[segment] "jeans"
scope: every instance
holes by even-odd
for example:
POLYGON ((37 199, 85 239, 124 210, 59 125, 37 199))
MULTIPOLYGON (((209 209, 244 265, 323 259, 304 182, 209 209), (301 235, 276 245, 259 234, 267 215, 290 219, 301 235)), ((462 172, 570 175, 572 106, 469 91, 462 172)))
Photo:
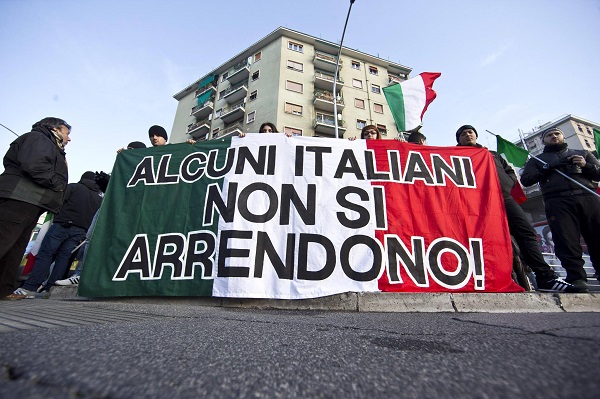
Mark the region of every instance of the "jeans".
POLYGON ((97 210, 91 222, 89 229, 88 229, 85 237, 86 241, 84 245, 82 246, 81 251, 81 256, 76 268, 72 276, 73 277, 82 275, 81 273, 85 259, 85 256, 87 252, 87 247, 91 238, 92 232, 95 226, 99 212, 99 210, 97 210))
POLYGON ((69 260, 73 251, 76 247, 85 237, 86 230, 77 226, 65 227, 55 222, 49 229, 43 240, 32 271, 28 280, 24 283, 23 288, 30 291, 36 291, 44 281, 49 273, 50 274, 46 288, 53 286, 55 281, 62 278, 69 265, 69 260), (54 257, 54 267, 50 273, 50 268, 54 257))

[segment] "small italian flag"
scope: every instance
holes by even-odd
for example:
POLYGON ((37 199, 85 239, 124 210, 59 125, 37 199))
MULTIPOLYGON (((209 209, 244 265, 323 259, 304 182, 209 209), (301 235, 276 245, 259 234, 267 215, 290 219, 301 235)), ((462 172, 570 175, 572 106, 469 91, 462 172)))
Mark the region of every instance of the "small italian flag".
POLYGON ((436 93, 432 88, 434 81, 442 74, 437 72, 424 72, 415 77, 400 83, 395 83, 383 89, 383 91, 399 131, 407 132, 417 128, 421 125, 423 116, 429 105, 436 97, 436 93))

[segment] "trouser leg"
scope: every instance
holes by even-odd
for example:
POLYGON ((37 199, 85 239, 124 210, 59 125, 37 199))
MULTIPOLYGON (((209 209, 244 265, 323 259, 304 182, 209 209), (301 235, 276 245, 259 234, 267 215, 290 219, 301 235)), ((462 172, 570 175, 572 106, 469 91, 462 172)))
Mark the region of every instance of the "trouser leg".
POLYGON ((600 198, 590 196, 580 197, 580 215, 579 219, 581 222, 581 233, 587 246, 588 252, 593 266, 597 274, 600 276, 600 198))
POLYGON ((578 216, 576 198, 570 197, 560 197, 546 200, 545 205, 548 222, 551 229, 555 246, 555 252, 567 274, 566 281, 571 282, 578 280, 582 280, 587 281, 587 277, 583 267, 584 263, 582 256, 582 248, 580 242, 581 230, 578 216))
POLYGON ((0 299, 12 293, 15 288, 15 284, 20 263, 22 259, 33 230, 42 211, 38 206, 18 201, 7 199, 0 199, 0 299))
POLYGON ((47 288, 52 287, 57 279, 62 279, 68 267, 72 252, 85 237, 85 230, 77 227, 72 227, 68 229, 68 236, 60 246, 56 254, 55 263, 54 267, 51 272, 46 285, 47 288))
POLYGON ((554 273, 550 266, 545 261, 542 254, 537 240, 535 231, 528 221, 524 212, 518 204, 511 198, 505 198, 504 200, 507 216, 510 233, 514 238, 520 248, 522 257, 525 262, 534 272, 537 279, 546 280, 554 278, 554 273))
POLYGON ((39 251, 36 257, 36 261, 29 277, 23 285, 23 288, 30 291, 36 291, 44 281, 50 272, 50 268, 55 256, 63 242, 68 238, 68 229, 64 228, 60 224, 54 223, 48 230, 43 240, 39 251))

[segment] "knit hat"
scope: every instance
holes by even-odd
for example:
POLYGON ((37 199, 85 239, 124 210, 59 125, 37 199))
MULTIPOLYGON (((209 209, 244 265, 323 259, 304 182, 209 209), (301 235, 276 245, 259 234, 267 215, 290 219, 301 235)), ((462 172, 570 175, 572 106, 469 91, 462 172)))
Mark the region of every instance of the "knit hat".
POLYGON ((163 137, 166 140, 164 141, 168 141, 168 138, 166 130, 162 127, 157 125, 153 125, 149 130, 148 132, 149 136, 151 136, 155 135, 163 137))
POLYGON ((470 129, 471 129, 475 132, 476 136, 476 138, 478 138, 478 134, 476 130, 473 126, 469 125, 463 125, 457 130, 456 135, 456 140, 458 144, 459 142, 459 137, 463 130, 470 129))
POLYGON ((94 180, 95 178, 95 173, 91 171, 85 171, 81 177, 81 180, 94 180))
POLYGON ((141 142, 137 141, 133 141, 135 142, 132 142, 127 145, 127 149, 134 149, 143 148, 147 148, 145 144, 141 142))
POLYGON ((553 131, 557 131, 561 133, 564 137, 564 134, 562 130, 557 127, 553 127, 544 131, 541 136, 542 142, 546 135, 547 134, 553 131))

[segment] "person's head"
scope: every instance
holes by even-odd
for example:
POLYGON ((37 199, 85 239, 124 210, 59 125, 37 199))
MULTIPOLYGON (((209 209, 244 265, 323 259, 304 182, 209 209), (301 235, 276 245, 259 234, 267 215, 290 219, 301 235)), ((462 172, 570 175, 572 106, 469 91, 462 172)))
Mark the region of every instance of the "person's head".
POLYGON ((130 149, 147 148, 145 144, 141 142, 137 141, 133 141, 135 142, 132 142, 127 145, 127 146, 128 151, 130 149))
POLYGON ((367 125, 365 126, 364 126, 361 132, 361 138, 364 139, 382 139, 381 134, 378 128, 374 125, 367 125))
POLYGON ((561 129, 555 127, 547 130, 543 132, 542 137, 542 138, 544 145, 563 144, 564 142, 564 135, 561 129))
POLYGON ((423 134, 419 132, 412 132, 409 136, 406 142, 422 145, 426 145, 426 136, 423 134))
POLYGON ((477 137, 478 139, 478 134, 476 130, 473 126, 469 125, 463 125, 457 130, 456 135, 456 140, 459 145, 464 146, 472 146, 476 145, 477 137))
POLYGON ((261 125, 259 129, 259 133, 278 133, 278 131, 274 124, 270 122, 266 122, 262 124, 261 125))
POLYGON ((81 177, 81 180, 95 180, 95 172, 89 171, 87 171, 83 173, 81 177))
POLYGON ((161 146, 166 144, 168 139, 168 138, 166 130, 162 127, 157 125, 153 125, 149 130, 148 132, 150 141, 153 146, 161 146))
POLYGON ((59 144, 63 146, 67 144, 71 140, 69 136, 70 135, 71 127, 69 124, 62 119, 53 117, 47 117, 32 125, 32 130, 35 130, 39 128, 45 128, 53 132, 56 137, 62 140, 59 144))

